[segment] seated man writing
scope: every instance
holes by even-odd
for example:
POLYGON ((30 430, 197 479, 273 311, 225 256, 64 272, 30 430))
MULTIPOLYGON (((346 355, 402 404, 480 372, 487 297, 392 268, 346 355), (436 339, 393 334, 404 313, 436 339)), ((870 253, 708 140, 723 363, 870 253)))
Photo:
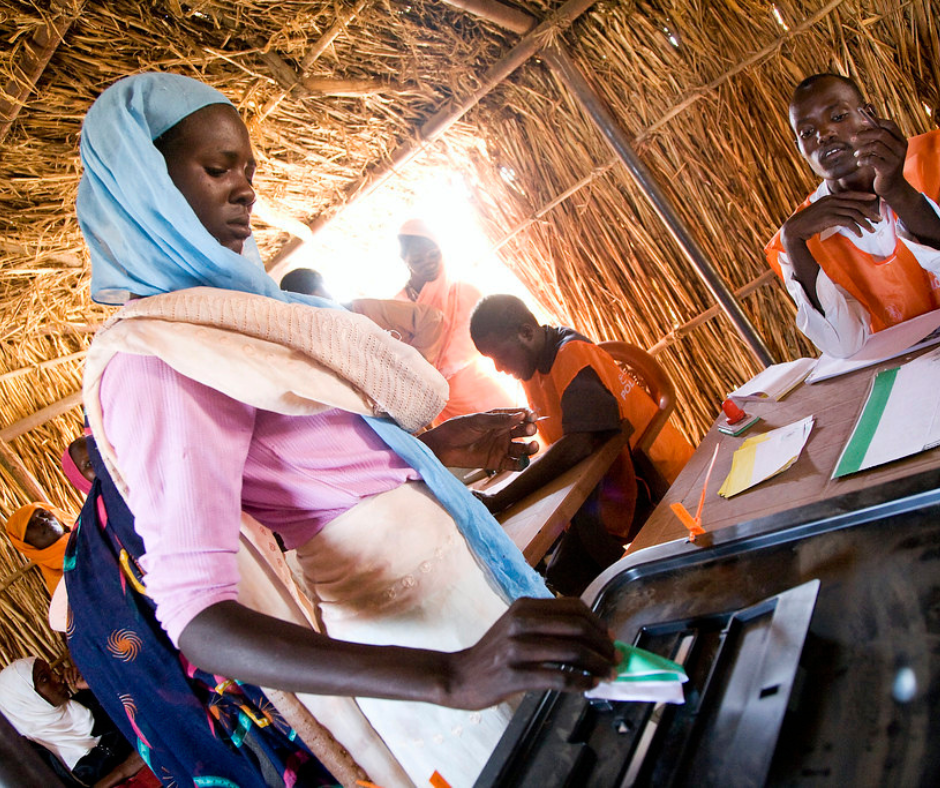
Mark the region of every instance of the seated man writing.
MULTIPOLYGON (((532 493, 591 454, 621 429, 621 422, 626 418, 637 436, 656 410, 652 401, 604 350, 570 328, 541 325, 521 300, 511 295, 494 295, 481 300, 471 315, 470 334, 480 353, 493 359, 497 369, 521 380, 531 407, 544 417, 538 427, 552 446, 506 487, 491 495, 480 496, 491 512, 498 512, 532 493)), ((595 576, 623 555, 623 544, 632 537, 637 491, 637 482, 628 446, 574 517, 547 570, 547 580, 554 589, 567 595, 580 595, 595 576)), ((671 482, 693 450, 675 430, 661 444, 659 454, 663 475, 671 482)))
POLYGON ((834 74, 817 74, 803 81, 795 90, 790 105, 790 121, 800 153, 823 182, 792 215, 764 249, 771 267, 781 276, 798 309, 797 327, 824 352, 837 357, 848 357, 860 349, 870 334, 937 308, 940 304, 937 275, 940 267, 940 129, 907 140, 893 121, 877 117, 854 81, 834 74))

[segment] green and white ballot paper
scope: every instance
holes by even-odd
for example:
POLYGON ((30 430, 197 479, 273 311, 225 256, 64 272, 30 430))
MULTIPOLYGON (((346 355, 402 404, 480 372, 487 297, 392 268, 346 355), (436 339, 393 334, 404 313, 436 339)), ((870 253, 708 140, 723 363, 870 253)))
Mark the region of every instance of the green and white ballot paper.
POLYGON ((688 680, 684 668, 677 663, 646 650, 617 641, 614 645, 623 657, 617 668, 616 678, 602 683, 584 694, 588 698, 618 701, 657 702, 680 704, 684 703, 682 684, 688 680))
POLYGON ((940 348, 917 358, 901 366, 882 371, 875 376, 871 391, 860 416, 835 468, 832 478, 837 478, 899 459, 940 445, 940 348))

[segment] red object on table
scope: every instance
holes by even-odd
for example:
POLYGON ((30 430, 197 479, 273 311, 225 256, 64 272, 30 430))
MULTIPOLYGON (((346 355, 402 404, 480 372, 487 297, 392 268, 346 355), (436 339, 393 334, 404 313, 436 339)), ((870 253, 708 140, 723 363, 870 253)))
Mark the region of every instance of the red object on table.
POLYGON ((725 414, 728 424, 732 425, 742 420, 747 416, 746 412, 739 407, 732 399, 726 399, 722 404, 722 409, 725 414))

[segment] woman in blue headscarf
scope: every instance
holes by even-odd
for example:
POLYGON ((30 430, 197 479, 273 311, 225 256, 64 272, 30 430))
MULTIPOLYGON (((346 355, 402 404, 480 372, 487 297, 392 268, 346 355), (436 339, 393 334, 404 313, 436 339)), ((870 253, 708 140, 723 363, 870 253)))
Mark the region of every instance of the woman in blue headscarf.
MULTIPOLYGON (((98 449, 92 453, 99 479, 85 508, 67 581, 73 612, 72 642, 79 648, 84 621, 96 618, 92 593, 79 581, 82 545, 110 527, 108 496, 125 501, 130 512, 110 547, 138 601, 128 626, 118 632, 113 622, 100 622, 95 636, 115 658, 109 670, 129 669, 137 623, 149 608, 165 632, 165 647, 181 649, 182 665, 289 692, 355 697, 381 741, 326 713, 333 733, 385 788, 427 781, 436 769, 454 786, 471 784, 509 719, 506 701, 525 689, 584 690, 609 673, 616 655, 603 627, 578 600, 532 599, 550 596, 495 521, 437 460, 511 468, 534 447, 509 440, 533 431, 526 414, 502 414, 454 420, 415 439, 408 433, 429 423, 446 401, 446 382, 413 351, 363 319, 322 300, 281 291, 261 267, 249 229, 255 164, 246 128, 226 97, 202 83, 177 75, 143 74, 117 82, 96 101, 85 121, 80 145, 84 170, 76 208, 91 253, 93 298, 104 303, 128 303, 95 338, 85 370, 85 405, 98 449), (296 552, 326 630, 322 632, 268 615, 275 607, 240 585, 239 523, 246 520, 273 530, 296 552), (380 748, 394 757, 374 758, 380 748)), ((144 721, 135 697, 131 722, 145 734, 174 723, 172 716, 144 721)), ((74 655, 94 689, 96 672, 74 655)))

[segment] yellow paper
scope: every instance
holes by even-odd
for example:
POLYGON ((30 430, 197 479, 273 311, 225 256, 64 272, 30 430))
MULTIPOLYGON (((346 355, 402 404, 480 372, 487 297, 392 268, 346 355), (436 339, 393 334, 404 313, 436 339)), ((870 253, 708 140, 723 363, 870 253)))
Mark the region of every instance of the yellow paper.
POLYGON ((732 469, 718 493, 721 497, 729 498, 784 471, 796 462, 806 442, 814 424, 814 417, 810 416, 798 422, 746 439, 732 457, 732 469))

